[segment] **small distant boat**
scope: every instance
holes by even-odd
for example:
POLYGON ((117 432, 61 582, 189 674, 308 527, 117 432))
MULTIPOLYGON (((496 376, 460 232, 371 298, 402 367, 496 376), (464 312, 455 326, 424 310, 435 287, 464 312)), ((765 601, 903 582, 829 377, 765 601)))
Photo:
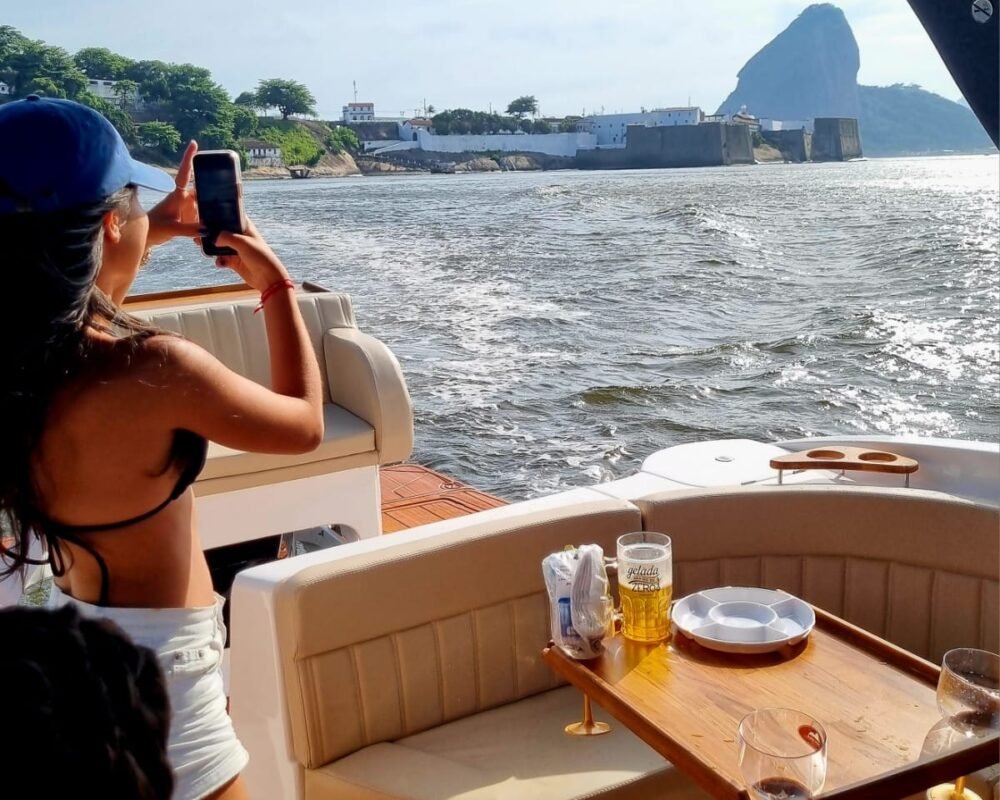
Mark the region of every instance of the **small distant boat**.
POLYGON ((298 166, 294 167, 288 167, 289 174, 294 179, 303 179, 311 176, 311 169, 303 166, 298 166))
POLYGON ((429 170, 431 174, 456 174, 456 165, 451 162, 435 162, 430 165, 429 170))

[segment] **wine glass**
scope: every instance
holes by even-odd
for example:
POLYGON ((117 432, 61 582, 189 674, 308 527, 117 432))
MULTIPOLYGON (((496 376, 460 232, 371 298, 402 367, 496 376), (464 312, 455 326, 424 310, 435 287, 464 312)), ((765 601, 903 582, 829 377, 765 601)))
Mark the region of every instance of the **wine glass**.
POLYGON ((827 770, 827 734, 819 722, 803 712, 785 708, 764 708, 752 712, 744 717, 739 724, 739 766, 753 800, 811 800, 824 786, 827 770))
MULTIPOLYGON (((985 736, 1000 729, 1000 655, 986 651, 969 648, 960 648, 947 651, 943 658, 936 696, 938 709, 944 719, 953 730, 968 738, 985 736)), ((979 796, 965 789, 965 776, 957 779, 954 784, 943 784, 929 790, 928 797, 944 796, 947 791, 954 798, 973 800, 979 796)))

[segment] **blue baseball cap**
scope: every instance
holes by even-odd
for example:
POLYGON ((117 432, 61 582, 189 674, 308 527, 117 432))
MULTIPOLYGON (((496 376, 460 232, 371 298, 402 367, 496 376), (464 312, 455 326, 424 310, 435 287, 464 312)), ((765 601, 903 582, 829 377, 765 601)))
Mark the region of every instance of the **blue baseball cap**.
POLYGON ((31 212, 45 213, 92 205, 109 197, 129 184, 164 192, 175 190, 174 180, 164 171, 132 159, 119 133, 105 117, 91 108, 69 100, 43 98, 33 95, 24 99, 0 105, 0 140, 7 155, 0 158, 0 214, 31 212))

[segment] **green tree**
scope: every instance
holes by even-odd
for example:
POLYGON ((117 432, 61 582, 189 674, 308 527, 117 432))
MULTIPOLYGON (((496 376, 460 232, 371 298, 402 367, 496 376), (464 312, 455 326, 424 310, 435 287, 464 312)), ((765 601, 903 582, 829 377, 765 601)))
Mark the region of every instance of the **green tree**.
POLYGON ((439 135, 448 135, 452 132, 451 129, 452 116, 450 111, 446 111, 435 114, 432 118, 432 125, 435 132, 439 135))
MULTIPOLYGON (((183 69, 169 77, 169 99, 162 104, 166 119, 176 126, 185 141, 194 138, 203 139, 206 128, 225 129, 228 133, 228 142, 233 142, 233 128, 235 109, 223 88, 212 81, 206 70, 204 76, 187 74, 183 69)), ((219 130, 214 130, 211 135, 215 138, 219 138, 219 130)))
POLYGON ((12 85, 14 78, 14 71, 10 64, 12 58, 23 51, 30 41, 12 26, 6 25, 0 27, 0 80, 12 85))
POLYGON ((532 133, 532 121, 528 119, 520 119, 518 125, 519 129, 525 133, 532 133))
POLYGON ((135 101, 138 95, 138 84, 134 81, 130 79, 122 79, 117 81, 112 90, 120 109, 125 110, 134 107, 135 101))
POLYGON ((87 86, 87 78, 77 67, 67 52, 61 48, 48 46, 44 42, 28 40, 17 41, 15 37, 8 37, 11 47, 0 68, 6 82, 14 87, 13 98, 24 97, 35 92, 43 92, 48 95, 77 99, 87 86))
POLYGON ((333 128, 326 142, 328 149, 333 153, 342 153, 345 149, 353 152, 358 152, 361 148, 361 144, 357 135, 353 130, 346 126, 341 125, 333 128))
POLYGON ((136 140, 136 127, 130 115, 123 111, 115 105, 86 91, 79 94, 78 101, 98 111, 111 121, 114 126, 119 132, 126 143, 133 144, 136 140))
POLYGON ((435 106, 432 104, 426 105, 425 114, 428 115, 434 115, 436 112, 435 106))
POLYGON ((532 124, 531 132, 537 134, 548 134, 552 133, 552 129, 549 123, 544 120, 535 120, 532 124))
POLYGON ((285 120, 293 114, 304 115, 315 115, 315 99, 306 86, 293 80, 283 79, 260 80, 256 91, 258 106, 262 108, 277 108, 285 120))
POLYGON ((535 96, 521 96, 510 102, 506 110, 507 114, 512 114, 520 119, 529 114, 533 116, 538 114, 538 103, 535 96))
POLYGON ((257 96, 256 92, 250 91, 244 91, 234 99, 234 103, 235 105, 253 109, 257 109, 257 96))
POLYGON ((63 88, 50 78, 41 76, 30 79, 24 86, 25 94, 34 94, 42 97, 57 98, 66 98, 66 93, 63 88))
POLYGON ((559 125, 559 131, 563 133, 576 132, 578 123, 583 118, 576 116, 568 116, 561 121, 559 125))
POLYGON ((82 49, 75 54, 74 61, 77 67, 90 78, 97 79, 121 80, 126 78, 126 72, 133 63, 130 59, 114 53, 107 48, 91 47, 82 49))
POLYGON ((156 150, 166 156, 175 156, 180 149, 182 142, 181 134, 177 129, 168 123, 160 121, 152 121, 138 126, 137 136, 139 143, 145 147, 156 150))
POLYGON ((135 81, 139 86, 139 93, 147 104, 155 104, 168 101, 171 93, 171 66, 161 61, 140 61, 132 62, 125 71, 124 77, 135 81))
POLYGON ((252 136, 257 132, 258 126, 258 119, 255 111, 251 108, 244 105, 236 105, 233 111, 233 130, 234 136, 238 139, 252 136))
POLYGON ((203 128, 198 132, 197 137, 200 146, 204 149, 237 149, 237 143, 233 135, 232 127, 218 124, 212 124, 203 128))

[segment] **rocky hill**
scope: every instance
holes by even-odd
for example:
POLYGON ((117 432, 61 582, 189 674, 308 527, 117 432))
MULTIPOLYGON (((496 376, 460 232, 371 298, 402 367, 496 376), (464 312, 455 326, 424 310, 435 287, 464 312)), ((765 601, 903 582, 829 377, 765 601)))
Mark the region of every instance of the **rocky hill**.
POLYGON ((872 156, 914 154, 933 152, 977 152, 993 150, 992 144, 986 132, 967 105, 954 102, 914 85, 894 85, 889 87, 859 86, 860 114, 860 126, 865 153, 872 156))
POLYGON ((864 149, 867 155, 892 155, 939 152, 965 152, 992 149, 990 140, 969 108, 913 86, 872 87, 857 85, 860 57, 857 42, 842 11, 830 3, 809 6, 784 30, 746 63, 738 74, 738 85, 718 110, 729 115, 744 106, 757 117, 802 121, 821 116, 858 117, 864 149))
POLYGON ((751 58, 738 73, 738 86, 721 105, 719 113, 733 114, 743 105, 756 116, 792 120, 812 119, 817 116, 859 117, 857 75, 860 65, 858 44, 842 11, 829 3, 809 6, 781 33, 751 58))

